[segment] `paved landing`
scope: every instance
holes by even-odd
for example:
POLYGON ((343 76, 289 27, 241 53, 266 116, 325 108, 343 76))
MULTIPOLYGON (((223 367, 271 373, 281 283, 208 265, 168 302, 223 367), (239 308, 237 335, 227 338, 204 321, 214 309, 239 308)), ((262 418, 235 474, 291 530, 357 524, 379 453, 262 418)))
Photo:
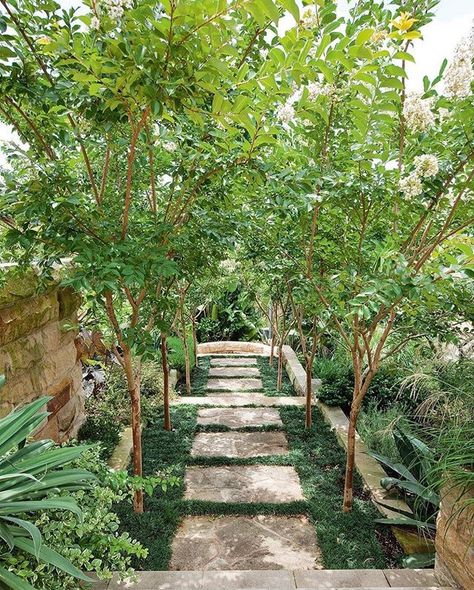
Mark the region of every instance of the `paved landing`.
MULTIPOLYGON (((321 559, 314 529, 305 516, 291 517, 262 515, 255 517, 238 516, 214 517, 204 516, 184 518, 173 543, 173 554, 170 566, 171 570, 241 570, 310 569, 320 566, 321 559)), ((247 585, 250 578, 253 584, 264 581, 247 574, 247 585)), ((217 584, 211 584, 209 579, 209 588, 216 588, 217 584)))
POLYGON ((234 408, 230 409, 222 408, 205 408, 198 411, 197 423, 201 425, 221 425, 229 428, 258 427, 271 425, 276 426, 282 426, 283 424, 277 409, 273 408, 234 408))
POLYGON ((276 455, 283 455, 288 453, 288 445, 286 437, 283 432, 218 432, 216 433, 203 433, 197 434, 194 440, 191 453, 194 456, 245 458, 276 455))
POLYGON ((256 366, 257 364, 257 359, 248 357, 221 357, 219 358, 212 358, 210 362, 211 367, 218 366, 231 366, 235 367, 256 366))
POLYGON ((186 499, 220 502, 252 503, 256 502, 281 503, 304 500, 299 478, 294 468, 290 466, 269 466, 263 465, 241 466, 234 465, 230 466, 206 467, 195 466, 186 468, 185 480, 186 490, 185 495, 186 499))
POLYGON ((211 367, 208 372, 209 377, 239 378, 245 377, 250 378, 255 377, 259 377, 260 375, 259 369, 256 367, 211 367))
POLYGON ((170 401, 171 405, 185 405, 212 406, 233 407, 254 405, 259 407, 286 406, 305 406, 305 399, 302 397, 294 397, 286 396, 272 397, 257 393, 230 394, 220 393, 215 393, 205 396, 183 396, 176 400, 170 401))
POLYGON ((263 386, 262 380, 258 378, 241 378, 237 379, 227 378, 209 378, 207 384, 207 390, 212 391, 243 391, 262 390, 263 386))

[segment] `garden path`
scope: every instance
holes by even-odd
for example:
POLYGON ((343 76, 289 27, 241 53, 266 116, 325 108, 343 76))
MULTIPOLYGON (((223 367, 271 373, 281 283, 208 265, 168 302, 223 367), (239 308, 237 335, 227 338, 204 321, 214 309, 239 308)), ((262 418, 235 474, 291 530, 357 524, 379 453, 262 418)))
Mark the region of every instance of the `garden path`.
MULTIPOLYGON (((259 457, 283 457, 288 454, 288 442, 284 433, 279 429, 283 426, 277 409, 268 405, 293 404, 304 400, 288 397, 274 398, 265 396, 256 358, 246 357, 219 357, 211 359, 205 398, 201 396, 195 403, 215 402, 226 407, 202 408, 198 410, 198 425, 230 429, 223 432, 200 432, 195 436, 191 452, 193 457, 221 458, 223 464, 210 466, 200 465, 188 467, 185 474, 186 494, 188 500, 251 504, 266 503, 279 504, 304 500, 299 478, 293 466, 258 464, 259 457), (254 460, 255 464, 237 465, 230 462, 236 460, 254 460)), ((314 569, 320 567, 321 559, 314 529, 305 515, 281 516, 258 514, 254 516, 189 516, 184 519, 173 542, 171 570, 237 570, 314 569)), ((188 404, 190 398, 181 398, 188 404)))

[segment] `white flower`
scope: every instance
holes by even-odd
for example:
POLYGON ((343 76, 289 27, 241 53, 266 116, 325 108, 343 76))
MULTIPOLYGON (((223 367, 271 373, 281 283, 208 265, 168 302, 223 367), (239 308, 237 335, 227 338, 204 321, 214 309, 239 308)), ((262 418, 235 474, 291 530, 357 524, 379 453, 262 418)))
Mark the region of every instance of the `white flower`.
POLYGON ((307 87, 308 91, 308 97, 310 101, 314 101, 320 96, 330 96, 334 94, 335 90, 334 86, 320 83, 319 81, 309 83, 307 87))
POLYGON ((427 178, 431 177, 436 176, 439 170, 439 166, 437 157, 433 155, 429 154, 419 156, 415 157, 414 161, 415 167, 415 171, 417 175, 423 178, 427 178))
POLYGON ((322 195, 317 193, 312 193, 314 194, 309 194, 307 195, 309 199, 310 200, 316 203, 320 203, 324 200, 323 199, 322 195))
POLYGON ((94 15, 91 19, 90 26, 91 29, 98 30, 100 27, 100 19, 95 16, 94 15))
POLYGON ((419 177, 416 173, 413 173, 408 176, 404 178, 400 179, 399 186, 399 190, 404 194, 405 198, 412 198, 420 195, 423 191, 422 185, 421 181, 419 177))
POLYGON ((404 105, 403 112, 408 129, 415 132, 423 131, 434 123, 434 115, 431 109, 432 99, 422 99, 420 94, 413 92, 407 94, 404 105))
POLYGON ((444 86, 445 94, 449 97, 462 99, 471 94, 471 83, 474 79, 474 71, 472 65, 472 60, 474 56, 474 30, 469 37, 462 39, 455 49, 453 59, 448 68, 444 80, 444 86))
POLYGON ((163 149, 166 151, 170 152, 174 152, 176 151, 178 146, 177 145, 175 142, 171 141, 165 141, 163 144, 163 149))
POLYGON ((315 7, 309 6, 303 13, 301 20, 301 27, 308 29, 312 29, 318 26, 319 24, 317 13, 315 7))
POLYGON ((105 8, 110 18, 118 22, 125 14, 125 10, 133 8, 133 0, 102 0, 102 4, 105 8))
POLYGON ((276 116, 282 123, 287 124, 293 120, 295 116, 295 110, 293 106, 287 100, 287 102, 278 106, 276 110, 276 116))

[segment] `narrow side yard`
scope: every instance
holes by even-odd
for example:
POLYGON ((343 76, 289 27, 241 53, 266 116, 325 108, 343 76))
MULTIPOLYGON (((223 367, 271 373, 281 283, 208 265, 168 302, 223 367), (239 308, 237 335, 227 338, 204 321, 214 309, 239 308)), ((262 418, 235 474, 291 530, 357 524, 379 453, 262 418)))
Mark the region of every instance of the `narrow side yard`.
MULTIPOLYGON (((344 479, 345 455, 316 407, 311 431, 304 431, 304 407, 287 407, 271 408, 271 412, 278 412, 283 424, 268 423, 264 426, 247 426, 234 428, 214 423, 197 424, 198 406, 181 405, 172 409, 173 432, 163 431, 161 415, 143 431, 144 472, 148 476, 164 470, 170 470, 180 478, 180 485, 166 491, 156 490, 153 496, 146 499, 145 511, 142 515, 130 512, 128 505, 118 506, 122 527, 149 549, 148 557, 135 564, 138 569, 164 570, 169 568, 172 556, 172 543, 182 519, 187 516, 227 516, 236 515, 262 518, 266 515, 285 516, 297 516, 313 525, 316 534, 318 548, 318 563, 314 566, 331 569, 354 568, 384 568, 399 565, 400 552, 390 533, 374 524, 377 512, 357 480, 354 510, 347 515, 340 510, 344 479), (184 479, 186 467, 201 466, 246 466, 250 465, 294 467, 299 477, 305 499, 279 502, 243 502, 185 499, 184 479), (205 432, 230 432, 283 432, 288 442, 288 453, 241 457, 202 456, 191 451, 196 435, 205 432)), ((276 395, 276 369, 268 367, 268 359, 258 359, 257 364, 263 384, 263 392, 268 396, 276 395)), ((201 367, 194 370, 193 395, 205 395, 209 360, 201 360, 201 367)), ((287 379, 284 384, 284 395, 295 395, 287 379)), ((249 403, 251 407, 253 392, 248 392, 249 403)))

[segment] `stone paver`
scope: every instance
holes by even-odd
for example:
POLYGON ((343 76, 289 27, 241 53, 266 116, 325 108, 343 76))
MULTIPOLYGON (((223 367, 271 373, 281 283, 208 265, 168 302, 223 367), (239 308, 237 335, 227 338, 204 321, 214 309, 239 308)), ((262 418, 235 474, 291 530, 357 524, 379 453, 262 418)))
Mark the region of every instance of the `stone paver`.
POLYGON ((383 570, 359 570, 355 569, 347 570, 320 570, 310 571, 302 569, 294 572, 295 580, 297 588, 350 588, 354 587, 369 588, 379 588, 390 587, 385 576, 383 570))
POLYGON ((257 359, 253 357, 221 357, 219 358, 212 358, 210 362, 211 367, 218 366, 246 367, 247 366, 257 366, 257 359))
POLYGON ((289 406, 305 406, 305 398, 301 397, 280 396, 276 397, 272 397, 257 393, 250 393, 235 394, 217 393, 205 396, 184 396, 176 400, 170 401, 171 405, 188 405, 232 407, 247 406, 251 405, 268 407, 289 406))
MULTIPOLYGON (((238 516, 212 517, 208 516, 186 517, 182 522, 173 543, 170 568, 174 570, 240 570, 311 569, 319 566, 321 558, 314 529, 305 516, 292 517, 261 515, 256 517, 238 516)), ((269 587, 272 580, 264 576, 253 576, 254 572, 247 572, 234 578, 204 575, 204 581, 208 583, 208 588, 216 589, 220 587, 227 589, 269 587)), ((287 585, 273 587, 291 588, 292 578, 288 571, 287 585)))
POLYGON ((281 432, 219 432, 215 433, 198 433, 194 440, 191 453, 194 456, 246 458, 261 456, 280 455, 288 454, 288 444, 285 434, 281 432))
POLYGON ((204 467, 196 466, 186 468, 185 481, 186 487, 185 498, 218 502, 258 502, 281 503, 293 501, 304 500, 299 478, 294 468, 290 466, 267 466, 263 465, 241 466, 232 466, 204 467))
POLYGON ((205 408, 198 411, 197 423, 201 425, 221 425, 229 428, 256 427, 271 425, 282 426, 283 424, 277 409, 273 408, 235 408, 231 409, 221 408, 205 408))
POLYGON ((211 367, 208 372, 209 377, 239 378, 246 377, 248 378, 257 377, 261 374, 257 367, 211 367))
POLYGON ((210 378, 207 382, 207 390, 220 391, 240 391, 261 390, 263 386, 262 380, 257 378, 244 378, 238 379, 216 378, 210 378))
POLYGON ((435 586, 437 585, 437 581, 435 577, 434 570, 414 569, 386 569, 384 572, 390 586, 393 587, 422 587, 435 586))

